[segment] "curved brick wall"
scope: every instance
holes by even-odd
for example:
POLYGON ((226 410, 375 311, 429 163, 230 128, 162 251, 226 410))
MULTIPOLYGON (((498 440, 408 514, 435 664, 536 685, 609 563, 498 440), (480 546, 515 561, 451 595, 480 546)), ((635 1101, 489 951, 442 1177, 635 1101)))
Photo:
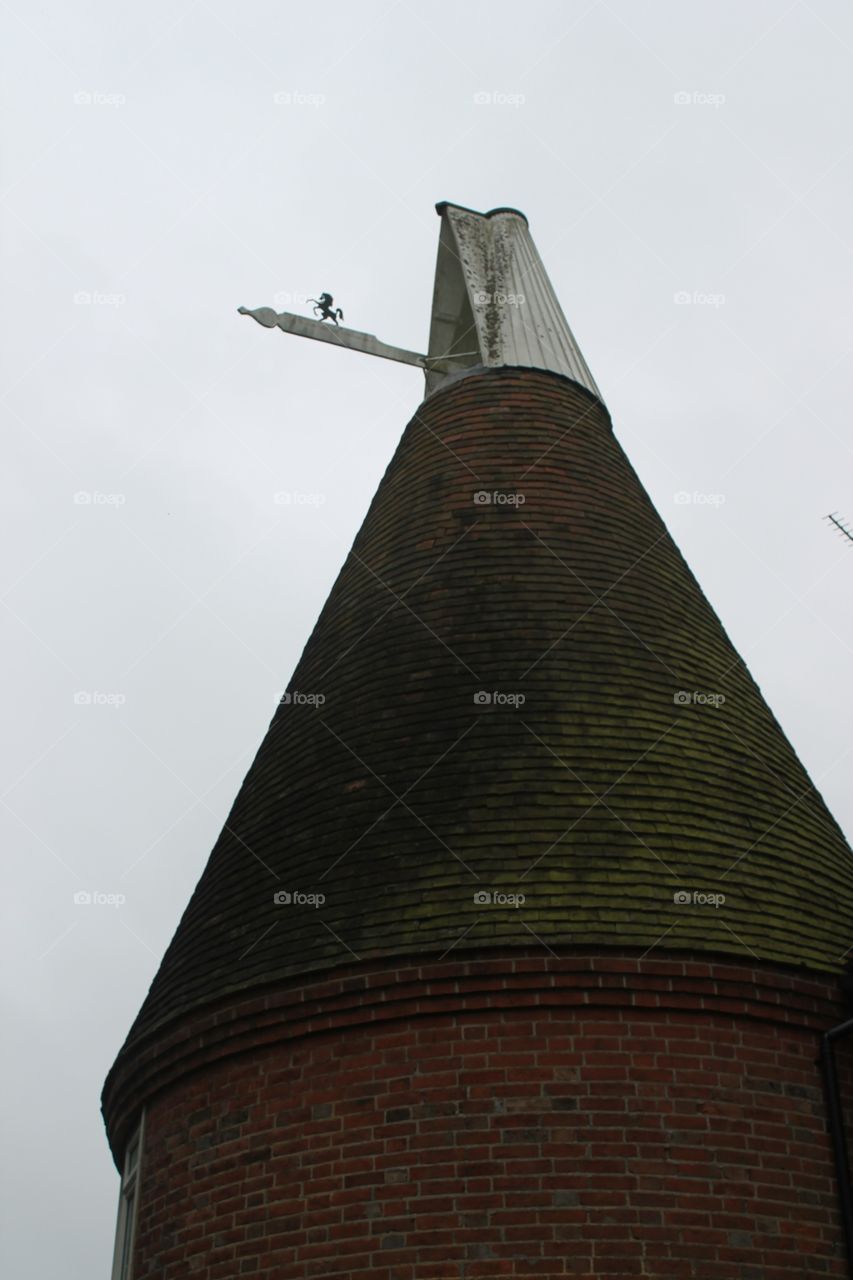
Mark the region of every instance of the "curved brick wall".
POLYGON ((126 1105, 135 1089, 154 1090, 147 1112, 134 1280, 229 1280, 246 1274, 260 1280, 377 1280, 471 1280, 475 1277, 674 1277, 680 1280, 797 1280, 846 1275, 816 1053, 818 1031, 843 1017, 834 984, 762 966, 746 969, 729 962, 580 957, 555 960, 529 955, 400 968, 360 965, 313 984, 273 990, 241 1007, 211 1011, 150 1051, 141 1075, 124 1080, 126 1105))

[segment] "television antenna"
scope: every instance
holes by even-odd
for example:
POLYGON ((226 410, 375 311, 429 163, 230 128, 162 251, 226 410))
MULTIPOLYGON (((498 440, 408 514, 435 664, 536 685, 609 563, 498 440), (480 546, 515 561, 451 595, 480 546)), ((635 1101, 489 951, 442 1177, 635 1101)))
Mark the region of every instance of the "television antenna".
POLYGON ((826 515, 825 519, 831 523, 848 541, 853 542, 853 530, 850 529, 843 517, 839 517, 837 512, 826 515))

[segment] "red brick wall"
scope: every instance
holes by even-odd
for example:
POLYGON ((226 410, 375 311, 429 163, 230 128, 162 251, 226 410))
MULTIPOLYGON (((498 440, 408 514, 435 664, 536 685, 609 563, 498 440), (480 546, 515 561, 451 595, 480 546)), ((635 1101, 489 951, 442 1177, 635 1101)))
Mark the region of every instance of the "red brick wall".
POLYGON ((817 1057, 819 1027, 833 1020, 833 985, 725 964, 623 960, 467 962, 442 984, 451 966, 349 974, 294 994, 284 1019, 285 993, 269 994, 266 1012, 247 1012, 242 1031, 256 1046, 230 1056, 222 1025, 236 1032, 241 1025, 230 1011, 216 1035, 196 1029, 181 1058, 188 1075, 173 1062, 147 1112, 135 1280, 324 1278, 415 1280, 511 1276, 675 1277, 681 1280, 802 1280, 846 1274, 817 1057), (315 1018, 313 1033, 293 1016, 294 1000, 315 1018), (327 1006, 324 1019, 314 1013, 313 997, 327 1006))

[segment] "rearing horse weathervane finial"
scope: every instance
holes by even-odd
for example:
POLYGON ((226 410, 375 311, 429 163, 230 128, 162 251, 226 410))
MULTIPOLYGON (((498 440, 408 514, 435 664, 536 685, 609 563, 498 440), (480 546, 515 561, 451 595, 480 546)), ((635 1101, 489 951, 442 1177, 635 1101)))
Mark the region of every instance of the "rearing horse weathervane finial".
POLYGON ((331 294, 327 292, 322 292, 319 299, 308 299, 311 303, 315 304, 313 308, 315 315, 319 314, 319 318, 322 322, 327 319, 332 320, 335 325, 344 318, 341 308, 334 308, 334 300, 331 294))

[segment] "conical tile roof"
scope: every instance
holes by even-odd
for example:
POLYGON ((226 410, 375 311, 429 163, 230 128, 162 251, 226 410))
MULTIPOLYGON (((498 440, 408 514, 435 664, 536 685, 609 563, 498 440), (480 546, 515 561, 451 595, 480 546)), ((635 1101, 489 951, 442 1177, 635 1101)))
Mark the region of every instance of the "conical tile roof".
POLYGON ((471 371, 436 388, 409 422, 122 1051, 206 1005, 303 974, 377 957, 464 955, 466 948, 634 948, 660 958, 669 951, 728 954, 829 972, 839 971, 853 938, 853 855, 615 440, 608 414, 592 388, 553 370, 478 363, 471 371))

